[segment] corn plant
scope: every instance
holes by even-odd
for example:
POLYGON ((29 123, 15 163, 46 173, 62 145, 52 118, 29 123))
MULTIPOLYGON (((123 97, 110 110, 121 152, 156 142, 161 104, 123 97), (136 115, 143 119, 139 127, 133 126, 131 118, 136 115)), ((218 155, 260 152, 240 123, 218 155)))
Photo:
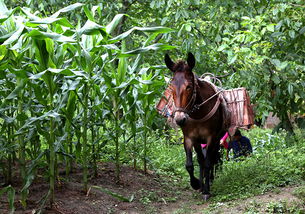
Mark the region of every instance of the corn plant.
MULTIPOLYGON (((59 177, 59 163, 64 163, 67 177, 70 173, 74 162, 81 163, 83 174, 83 191, 88 192, 89 163, 93 162, 95 174, 97 174, 97 164, 100 145, 100 135, 105 136, 99 130, 106 130, 115 144, 116 177, 119 182, 120 174, 120 143, 121 127, 125 126, 134 118, 132 134, 135 140, 136 130, 137 112, 147 111, 151 102, 147 84, 151 84, 151 74, 143 75, 144 79, 139 74, 141 57, 147 52, 153 50, 167 50, 175 47, 162 44, 152 44, 155 37, 162 33, 170 33, 171 29, 163 27, 134 27, 119 35, 114 35, 115 29, 125 15, 121 14, 116 15, 109 24, 102 23, 99 5, 91 9, 80 3, 76 3, 59 10, 48 17, 44 17, 38 13, 33 13, 28 9, 19 7, 9 10, 2 3, 0 9, 3 15, 0 20, 0 51, 1 83, 1 100, 0 111, 1 133, 7 131, 7 135, 0 138, 1 147, 5 147, 5 153, 1 155, 1 161, 8 162, 8 167, 1 163, 2 171, 6 172, 6 179, 9 184, 12 178, 12 165, 15 158, 20 164, 20 173, 22 181, 21 196, 22 205, 25 209, 30 186, 36 175, 36 168, 40 166, 48 166, 49 190, 43 199, 42 204, 49 198, 51 206, 56 198, 55 193, 56 181, 59 177), (77 10, 85 11, 87 22, 80 22, 75 26, 62 16, 77 10), (130 40, 133 34, 139 32, 145 35, 146 41, 138 48, 134 49, 124 41, 130 40), (136 94, 139 89, 138 85, 143 85, 143 92, 140 98, 136 94), (137 99, 143 99, 143 105, 136 108, 137 99), (126 102, 126 97, 136 96, 132 102, 126 102), (132 64, 133 56, 137 58, 132 64)), ((142 120, 145 128, 144 133, 148 130, 150 113, 146 113, 142 120)), ((144 157, 146 157, 146 137, 144 137, 144 157)))

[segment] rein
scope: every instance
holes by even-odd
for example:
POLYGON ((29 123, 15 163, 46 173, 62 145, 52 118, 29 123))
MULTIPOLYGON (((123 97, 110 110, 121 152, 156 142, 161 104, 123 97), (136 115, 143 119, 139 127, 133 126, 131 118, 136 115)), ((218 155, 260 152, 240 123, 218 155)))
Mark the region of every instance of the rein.
POLYGON ((195 111, 199 110, 201 106, 202 106, 215 97, 218 96, 215 104, 208 114, 203 117, 204 118, 199 119, 195 119, 189 118, 190 119, 193 121, 203 122, 206 121, 212 117, 216 112, 220 104, 220 98, 218 95, 224 90, 222 89, 217 91, 214 86, 213 86, 209 83, 206 81, 209 85, 210 84, 215 92, 215 94, 210 97, 199 104, 194 104, 196 99, 197 91, 198 84, 197 79, 193 73, 194 79, 194 88, 192 96, 185 108, 177 107, 176 107, 175 103, 173 100, 173 105, 174 109, 172 115, 175 115, 176 112, 183 112, 189 114, 194 112, 195 111), (191 110, 187 110, 189 106, 191 106, 192 104, 192 108, 191 110))

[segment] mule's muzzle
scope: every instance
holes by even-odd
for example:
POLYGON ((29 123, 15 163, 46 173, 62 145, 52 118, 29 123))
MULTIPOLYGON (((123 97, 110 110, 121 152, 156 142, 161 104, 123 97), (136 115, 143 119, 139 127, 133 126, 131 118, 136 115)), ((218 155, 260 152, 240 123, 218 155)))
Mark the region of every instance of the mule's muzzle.
POLYGON ((186 122, 186 118, 181 118, 183 119, 176 120, 176 123, 180 126, 184 126, 186 122))
POLYGON ((175 116, 174 118, 177 125, 181 126, 181 127, 185 125, 187 121, 187 114, 186 114, 183 112, 176 112, 175 116))

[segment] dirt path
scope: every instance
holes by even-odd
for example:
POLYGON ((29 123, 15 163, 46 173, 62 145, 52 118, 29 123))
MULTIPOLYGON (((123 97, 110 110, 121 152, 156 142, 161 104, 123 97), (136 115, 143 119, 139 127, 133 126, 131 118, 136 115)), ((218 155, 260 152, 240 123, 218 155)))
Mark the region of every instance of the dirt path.
MULTIPOLYGON (((174 183, 174 179, 166 178, 153 174, 144 174, 143 171, 134 170, 128 166, 122 166, 121 182, 116 184, 115 177, 114 166, 110 163, 104 163, 99 165, 99 172, 97 177, 90 177, 90 186, 99 186, 101 189, 92 188, 88 194, 82 192, 82 174, 80 169, 75 169, 68 179, 63 176, 57 181, 54 207, 50 209, 47 202, 43 213, 54 214, 132 214, 172 213, 176 214, 183 213, 258 213, 305 213, 305 186, 280 188, 271 192, 261 195, 241 200, 236 200, 222 203, 210 202, 204 203, 201 199, 201 195, 193 190, 188 186, 183 185, 179 182, 174 183), (109 192, 119 195, 130 201, 123 201, 109 192)), ((27 204, 27 209, 23 210, 20 203, 20 198, 19 191, 21 187, 20 182, 18 185, 18 174, 15 175, 16 180, 13 185, 16 190, 15 206, 17 214, 31 214, 38 210, 40 206, 39 201, 48 190, 48 185, 47 181, 42 174, 38 175, 30 188, 30 192, 27 204)), ((0 213, 8 213, 8 203, 5 195, 0 196, 0 213)))
POLYGON ((241 199, 232 201, 224 202, 219 202, 215 203, 210 202, 202 204, 195 204, 195 206, 192 202, 184 203, 180 202, 174 203, 162 209, 160 213, 168 214, 189 213, 195 214, 204 213, 220 214, 221 213, 229 214, 256 213, 305 213, 305 186, 299 186, 280 188, 274 190, 270 192, 245 199, 241 199))

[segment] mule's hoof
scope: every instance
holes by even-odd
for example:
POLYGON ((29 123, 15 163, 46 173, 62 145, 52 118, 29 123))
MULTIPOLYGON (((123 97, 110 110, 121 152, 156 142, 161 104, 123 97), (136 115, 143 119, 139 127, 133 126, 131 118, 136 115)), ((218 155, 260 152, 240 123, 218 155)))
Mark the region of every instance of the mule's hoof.
POLYGON ((203 194, 203 200, 206 201, 212 196, 209 194, 203 194))
POLYGON ((192 188, 195 190, 199 190, 200 189, 200 185, 198 184, 191 183, 192 188))
POLYGON ((199 190, 201 186, 200 185, 200 181, 197 179, 193 179, 195 180, 191 180, 191 185, 194 190, 199 190))

